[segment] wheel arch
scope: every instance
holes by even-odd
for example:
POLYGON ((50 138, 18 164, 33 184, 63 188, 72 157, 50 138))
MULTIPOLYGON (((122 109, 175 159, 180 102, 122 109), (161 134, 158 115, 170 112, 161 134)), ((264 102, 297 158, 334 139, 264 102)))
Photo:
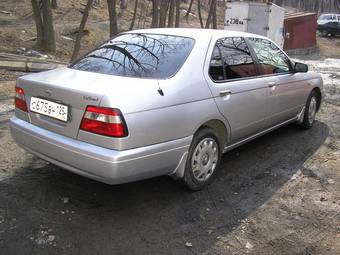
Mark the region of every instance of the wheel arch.
POLYGON ((317 111, 319 111, 321 104, 322 100, 322 96, 321 89, 318 87, 314 87, 312 91, 311 92, 311 93, 315 92, 317 96, 317 101, 318 105, 317 106, 317 111))
POLYGON ((206 121, 203 123, 195 130, 194 135, 202 129, 206 128, 210 128, 214 130, 217 133, 218 137, 217 136, 221 150, 222 152, 223 150, 225 145, 229 138, 230 131, 224 122, 218 119, 211 119, 207 121, 206 121))

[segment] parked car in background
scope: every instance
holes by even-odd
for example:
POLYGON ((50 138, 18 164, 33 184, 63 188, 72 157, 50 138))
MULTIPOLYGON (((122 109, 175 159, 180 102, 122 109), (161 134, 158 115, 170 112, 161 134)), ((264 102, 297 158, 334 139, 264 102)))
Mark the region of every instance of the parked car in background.
POLYGON ((73 63, 69 67, 20 77, 16 84, 15 114, 10 123, 12 135, 17 143, 31 153, 54 164, 78 174, 110 184, 124 183, 164 175, 171 175, 182 180, 191 190, 198 190, 209 184, 218 170, 222 154, 270 131, 290 123, 296 123, 306 130, 312 126, 321 103, 323 82, 321 76, 315 73, 308 73, 307 65, 293 61, 274 43, 265 37, 247 33, 221 30, 195 29, 150 29, 125 32, 111 39, 73 63))
POLYGON ((317 29, 321 34, 321 35, 325 37, 330 35, 332 36, 339 35, 340 33, 340 14, 323 14, 318 18, 317 23, 318 24, 317 29))

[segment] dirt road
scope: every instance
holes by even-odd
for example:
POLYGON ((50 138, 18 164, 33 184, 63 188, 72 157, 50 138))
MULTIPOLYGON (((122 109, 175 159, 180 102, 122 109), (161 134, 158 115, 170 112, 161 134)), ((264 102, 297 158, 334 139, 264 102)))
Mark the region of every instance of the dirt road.
MULTIPOLYGON (((340 60, 329 59, 324 61, 308 60, 308 65, 324 75, 326 96, 324 104, 314 127, 307 131, 302 131, 293 126, 285 127, 224 155, 222 162, 222 170, 212 185, 204 191, 190 193, 170 178, 164 177, 118 186, 110 186, 83 178, 46 163, 26 153, 14 144, 9 134, 8 124, 3 121, 0 127, 0 254, 272 254, 340 254, 340 60)), ((0 87, 4 91, 14 84, 0 87)))

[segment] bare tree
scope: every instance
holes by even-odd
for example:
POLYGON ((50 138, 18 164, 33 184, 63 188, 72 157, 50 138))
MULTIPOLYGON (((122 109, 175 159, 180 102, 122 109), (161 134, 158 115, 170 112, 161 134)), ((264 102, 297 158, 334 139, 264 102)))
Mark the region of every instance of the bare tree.
POLYGON ((78 33, 74 47, 73 53, 72 56, 72 61, 73 61, 77 58, 80 48, 80 42, 83 35, 83 33, 85 26, 89 13, 90 10, 93 2, 93 0, 88 0, 87 4, 86 4, 82 18, 78 31, 78 33))
POLYGON ((135 0, 134 11, 133 17, 131 22, 130 25, 129 30, 132 30, 134 26, 137 14, 138 6, 138 0, 135 0))
POLYGON ((57 9, 58 7, 57 0, 51 0, 51 5, 52 9, 57 9))
POLYGON ((31 0, 32 7, 33 11, 33 16, 35 21, 37 36, 37 45, 38 47, 42 47, 43 41, 43 22, 40 7, 40 0, 39 2, 36 0, 31 0))
POLYGON ((138 19, 137 27, 140 28, 140 27, 144 28, 145 26, 146 19, 144 15, 143 14, 148 12, 148 11, 150 8, 150 4, 151 4, 149 0, 146 4, 144 1, 141 1, 140 6, 140 11, 138 19))
POLYGON ((213 9, 211 4, 210 6, 207 19, 206 21, 205 28, 209 28, 211 23, 212 17, 212 15, 213 9))
POLYGON ((117 20, 116 5, 116 0, 107 0, 108 8, 110 23, 110 38, 118 33, 118 24, 117 20))
POLYGON ((181 0, 176 0, 176 10, 175 23, 175 27, 179 27, 180 23, 180 6, 181 0))
POLYGON ((187 23, 188 21, 188 19, 191 12, 192 7, 194 0, 190 0, 189 6, 186 13, 184 17, 186 17, 187 23))
POLYGON ((100 5, 100 0, 94 0, 93 2, 93 6, 97 6, 100 5))
POLYGON ((161 0, 160 10, 159 23, 159 27, 165 27, 166 25, 166 20, 168 8, 168 0, 161 0))
POLYGON ((209 10, 208 17, 206 23, 205 28, 210 28, 212 22, 213 24, 214 22, 213 20, 215 19, 216 22, 216 0, 211 0, 211 2, 209 10), (214 16, 215 14, 215 18, 214 16))
POLYGON ((42 8, 44 27, 44 45, 46 50, 51 52, 55 52, 56 48, 55 35, 53 21, 53 16, 51 8, 51 4, 49 0, 43 0, 42 3, 42 8))
POLYGON ((151 27, 154 28, 158 27, 159 25, 159 0, 152 0, 152 18, 151 27))
POLYGON ((217 12, 216 8, 217 10, 217 1, 215 0, 213 4, 213 10, 212 19, 213 29, 217 29, 217 15, 216 10, 217 12))
POLYGON ((128 1, 126 0, 120 0, 120 9, 126 9, 128 5, 128 1))
POLYGON ((175 0, 170 0, 169 14, 168 17, 168 27, 173 27, 174 20, 175 4, 175 0))
POLYGON ((197 0, 197 6, 199 19, 201 27, 202 28, 204 28, 203 20, 201 10, 201 4, 200 0, 197 0))
POLYGON ((51 4, 50 0, 31 0, 32 7, 33 11, 34 20, 35 20, 37 35, 37 46, 43 50, 49 52, 55 52, 56 47, 53 21, 53 17, 51 8, 51 4))

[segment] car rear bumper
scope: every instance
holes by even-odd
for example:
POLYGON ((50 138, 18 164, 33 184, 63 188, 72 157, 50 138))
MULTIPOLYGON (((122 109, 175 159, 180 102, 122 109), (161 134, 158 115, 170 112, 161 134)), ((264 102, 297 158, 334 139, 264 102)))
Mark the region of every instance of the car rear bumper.
POLYGON ((14 139, 19 145, 31 153, 43 159, 70 171, 86 177, 110 184, 119 184, 173 173, 181 163, 189 148, 192 138, 192 136, 158 144, 128 150, 120 151, 104 148, 57 134, 33 125, 14 116, 10 121, 11 132, 14 139))

